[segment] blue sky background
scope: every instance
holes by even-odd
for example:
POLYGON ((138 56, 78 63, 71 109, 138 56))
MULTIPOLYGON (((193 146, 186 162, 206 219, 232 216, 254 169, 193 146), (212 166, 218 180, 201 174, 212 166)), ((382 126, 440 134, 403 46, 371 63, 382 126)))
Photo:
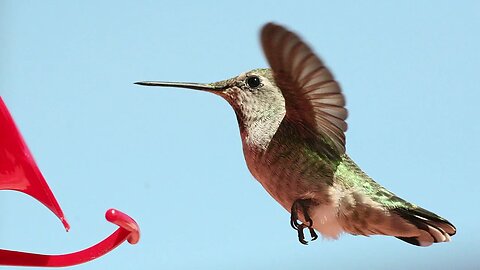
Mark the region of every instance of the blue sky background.
POLYGON ((381 1, 282 1, 142 1, 0 1, 0 91, 72 227, 66 234, 61 224, 47 209, 26 195, 8 191, 0 191, 0 248, 46 253, 71 252, 91 245, 117 229, 102 218, 106 209, 115 207, 134 217, 142 228, 142 239, 137 246, 123 245, 109 255, 74 269, 441 269, 478 269, 480 252, 478 159, 480 127, 479 123, 480 5, 478 1, 404 1, 400 3, 381 1), (307 246, 299 244, 289 224, 289 214, 276 203, 251 176, 245 165, 235 115, 226 102, 211 94, 179 89, 146 88, 133 85, 136 80, 160 80, 210 82, 230 78, 244 71, 267 65, 258 42, 259 28, 269 20, 281 23, 298 32, 325 61, 342 85, 347 98, 349 112, 347 140, 348 152, 364 170, 379 182, 399 195, 447 218, 457 226, 458 232, 451 243, 419 248, 388 237, 357 237, 345 235, 338 241, 318 240, 307 246))

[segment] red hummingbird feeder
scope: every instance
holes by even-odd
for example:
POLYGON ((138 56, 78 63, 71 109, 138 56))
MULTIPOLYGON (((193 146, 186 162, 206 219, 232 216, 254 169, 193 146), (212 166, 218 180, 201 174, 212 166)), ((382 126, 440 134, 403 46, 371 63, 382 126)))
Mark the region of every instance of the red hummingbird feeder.
MULTIPOLYGON (((61 221, 68 232, 70 227, 58 203, 33 158, 2 98, 0 96, 0 190, 13 190, 22 192, 31 196, 40 202, 53 212, 61 221)), ((87 262, 93 260, 102 256, 114 249, 126 240, 131 244, 136 244, 139 240, 140 234, 139 227, 135 221, 129 216, 115 209, 110 209, 105 213, 106 220, 120 227, 106 238, 98 243, 86 249, 67 254, 53 255, 38 254, 0 249, 0 265, 11 266, 59 267, 71 266, 87 262)))

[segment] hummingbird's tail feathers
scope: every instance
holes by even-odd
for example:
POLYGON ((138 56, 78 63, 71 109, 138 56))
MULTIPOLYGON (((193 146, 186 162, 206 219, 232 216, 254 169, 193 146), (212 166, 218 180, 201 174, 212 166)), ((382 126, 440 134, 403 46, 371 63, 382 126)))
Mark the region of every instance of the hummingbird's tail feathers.
POLYGON ((417 206, 415 209, 409 210, 408 211, 421 218, 424 219, 428 220, 429 223, 433 225, 437 226, 441 228, 448 234, 452 236, 456 234, 456 227, 451 223, 447 220, 423 208, 417 206))
POLYGON ((419 246, 428 246, 434 243, 445 242, 451 241, 450 239, 456 232, 455 226, 445 219, 425 209, 418 207, 413 209, 399 208, 393 209, 392 212, 393 212, 407 221, 418 229, 418 235, 410 237, 397 236, 397 238, 408 243, 419 246))
POLYGON ((339 222, 345 232, 355 235, 384 235, 393 236, 408 243, 419 246, 429 246, 434 243, 445 242, 450 241, 451 236, 455 234, 456 230, 451 223, 439 216, 422 208, 411 205, 407 203, 404 207, 400 207, 391 209, 380 207, 363 196, 356 196, 354 207, 350 204, 346 203, 342 204, 339 210, 339 222))
MULTIPOLYGON (((423 231, 420 231, 417 226, 416 226, 400 215, 385 208, 365 196, 356 196, 354 207, 345 203, 341 205, 339 219, 343 229, 346 232, 355 235, 363 235, 367 236, 372 235, 384 235, 408 238, 415 238, 421 235, 423 231)), ((426 232, 422 234, 427 234, 426 232)), ((434 240, 430 237, 432 241, 434 240)))

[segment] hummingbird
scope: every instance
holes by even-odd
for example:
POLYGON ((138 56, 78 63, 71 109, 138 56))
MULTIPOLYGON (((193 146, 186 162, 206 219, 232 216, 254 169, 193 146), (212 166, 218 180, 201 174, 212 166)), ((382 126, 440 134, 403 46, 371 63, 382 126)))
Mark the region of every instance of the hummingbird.
POLYGON ((277 24, 267 23, 261 30, 260 37, 263 50, 270 67, 251 70, 230 79, 207 84, 178 82, 144 81, 134 83, 139 85, 184 88, 206 91, 220 96, 230 104, 235 112, 241 136, 244 156, 250 172, 273 198, 290 213, 290 224, 296 232, 300 243, 307 244, 304 231, 308 230, 311 241, 318 238, 317 231, 325 238, 336 239, 343 233, 366 236, 375 235, 393 236, 410 244, 427 247, 433 243, 448 242, 457 231, 454 225, 438 215, 399 197, 370 178, 346 153, 347 112, 345 98, 339 84, 324 63, 298 35, 277 24))

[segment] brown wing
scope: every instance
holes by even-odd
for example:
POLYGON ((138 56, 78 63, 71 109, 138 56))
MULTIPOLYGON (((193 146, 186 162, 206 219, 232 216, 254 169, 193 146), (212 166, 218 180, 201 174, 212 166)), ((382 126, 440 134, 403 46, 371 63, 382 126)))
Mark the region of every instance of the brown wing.
POLYGON ((323 63, 297 35, 280 26, 270 23, 263 27, 261 34, 261 41, 265 55, 273 71, 276 84, 281 90, 284 96, 286 105, 286 118, 301 124, 325 140, 325 141, 338 156, 345 153, 345 132, 347 128, 346 119, 348 114, 345 108, 345 99, 338 84, 323 63))

